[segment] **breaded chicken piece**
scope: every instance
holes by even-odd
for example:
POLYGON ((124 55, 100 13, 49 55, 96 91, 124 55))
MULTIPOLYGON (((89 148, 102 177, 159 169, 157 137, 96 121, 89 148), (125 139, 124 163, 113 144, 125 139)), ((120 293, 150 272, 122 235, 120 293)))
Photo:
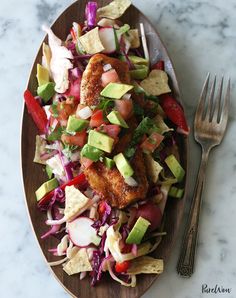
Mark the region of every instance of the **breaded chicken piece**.
POLYGON ((90 60, 83 74, 81 84, 81 94, 80 92, 81 97, 80 102, 89 106, 97 105, 99 101, 98 100, 101 92, 103 88, 101 84, 101 78, 103 71, 104 73, 103 66, 109 64, 115 69, 119 77, 121 82, 129 85, 130 81, 129 71, 127 63, 126 63, 115 58, 112 58, 102 54, 95 54, 90 60))
MULTIPOLYGON (((146 170, 142 151, 138 148, 131 162, 131 165, 134 171, 134 176, 139 185, 135 187, 132 187, 125 183, 124 179, 116 167, 112 169, 108 169, 103 163, 99 162, 94 163, 88 168, 84 170, 87 179, 91 187, 100 194, 103 198, 105 200, 114 207, 123 208, 132 203, 138 200, 144 199, 146 196, 148 188, 148 182, 146 176, 146 170)), ((101 76, 104 71, 102 67, 106 64, 110 64, 117 72, 122 83, 130 84, 130 79, 127 64, 117 59, 108 57, 102 54, 97 54, 91 58, 82 78, 81 85, 81 101, 88 106, 97 105, 99 102, 99 97, 100 93, 103 88, 101 85, 101 76)), ((136 120, 133 116, 132 118, 128 120, 129 129, 127 129, 126 134, 120 138, 119 142, 116 145, 112 153, 114 155, 125 151, 131 140, 133 131, 137 127, 136 120)))
POLYGON ((132 187, 125 183, 124 179, 121 175, 117 168, 108 169, 103 163, 99 162, 92 164, 89 168, 85 170, 86 177, 89 182, 90 186, 100 194, 102 195, 103 199, 107 201, 111 206, 116 207, 121 209, 134 202, 138 200, 143 199, 146 197, 148 186, 146 175, 146 170, 141 150, 137 150, 135 155, 132 161, 131 160, 131 165, 135 173, 134 179, 138 182, 138 186, 132 187))

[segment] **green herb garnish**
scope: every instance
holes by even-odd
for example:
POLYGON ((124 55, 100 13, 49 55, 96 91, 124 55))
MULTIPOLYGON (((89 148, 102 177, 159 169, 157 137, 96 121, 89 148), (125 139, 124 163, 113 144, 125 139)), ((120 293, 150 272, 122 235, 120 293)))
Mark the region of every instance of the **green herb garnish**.
POLYGON ((60 140, 62 134, 64 130, 64 129, 63 127, 59 127, 58 129, 53 131, 52 133, 47 136, 47 140, 49 141, 53 141, 60 140))

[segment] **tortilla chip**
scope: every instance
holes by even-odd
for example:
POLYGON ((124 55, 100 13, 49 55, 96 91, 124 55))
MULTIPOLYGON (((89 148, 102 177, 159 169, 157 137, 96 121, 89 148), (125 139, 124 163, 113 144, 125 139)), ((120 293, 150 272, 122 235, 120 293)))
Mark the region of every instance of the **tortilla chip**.
POLYGON ((133 48, 139 48, 140 46, 140 42, 139 33, 138 29, 131 29, 128 31, 128 35, 126 37, 130 42, 130 47, 133 48))
POLYGON ((173 128, 169 128, 164 121, 165 120, 161 117, 163 116, 157 115, 156 115, 154 119, 154 121, 156 125, 158 128, 159 130, 160 128, 160 134, 163 134, 167 132, 175 130, 173 128))
POLYGON ((84 51, 88 54, 95 54, 103 51, 104 49, 103 44, 102 44, 99 36, 98 27, 95 27, 95 28, 91 30, 85 34, 78 38, 82 46, 84 51))
POLYGON ((50 63, 52 55, 51 50, 49 46, 47 44, 43 43, 42 51, 43 49, 42 64, 43 66, 48 69, 49 73, 50 71, 50 63))
POLYGON ((65 189, 65 208, 64 213, 66 220, 71 220, 78 214, 81 209, 85 207, 85 206, 89 201, 90 199, 86 197, 86 196, 73 186, 67 186, 65 189))
POLYGON ((41 136, 37 135, 36 136, 36 141, 35 150, 35 154, 33 162, 45 165, 46 163, 46 161, 41 159, 41 153, 42 155, 45 151, 45 147, 47 143, 46 142, 41 136))
POLYGON ((63 266, 63 270, 69 275, 77 274, 78 273, 88 271, 92 271, 92 267, 89 261, 88 255, 87 254, 86 249, 80 249, 74 257, 70 260, 63 266))
POLYGON ((131 4, 131 1, 129 0, 114 0, 108 5, 98 9, 97 12, 97 17, 99 18, 103 17, 111 19, 116 19, 120 17, 121 17, 131 4))
POLYGON ((168 78, 167 73, 161 70, 152 70, 149 75, 148 78, 144 79, 140 84, 142 88, 146 91, 146 93, 150 95, 159 96, 159 95, 171 92, 171 90, 168 85, 168 78))
POLYGON ((155 184, 158 181, 159 175, 163 168, 162 168, 158 162, 156 162, 150 154, 146 154, 144 155, 146 164, 148 178, 155 184))
POLYGON ((133 260, 131 263, 131 265, 127 271, 127 273, 132 274, 142 274, 140 273, 149 274, 159 274, 163 272, 164 265, 162 259, 155 259, 151 257, 147 256, 143 256, 133 260))

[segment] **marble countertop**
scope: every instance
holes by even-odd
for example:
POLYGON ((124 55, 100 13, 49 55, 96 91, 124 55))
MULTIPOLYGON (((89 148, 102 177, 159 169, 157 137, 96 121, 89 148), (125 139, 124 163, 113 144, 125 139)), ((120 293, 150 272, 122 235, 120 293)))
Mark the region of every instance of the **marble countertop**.
MULTIPOLYGON (((236 77, 235 62, 236 36, 236 0, 221 1, 198 0, 133 0, 134 4, 148 16, 160 33, 168 49, 176 68, 189 122, 191 125, 197 101, 205 76, 208 71, 214 74, 230 76, 232 80, 232 100, 228 130, 222 145, 212 152, 207 171, 207 179, 201 218, 196 267, 196 271, 191 279, 183 279, 176 274, 176 266, 185 218, 174 250, 163 274, 154 285, 143 297, 147 298, 185 298, 216 297, 216 294, 202 293, 202 285, 207 284, 211 289, 216 285, 231 289, 231 293, 217 294, 221 297, 236 298, 236 264, 235 257, 236 239, 235 235, 236 193, 236 128, 235 117, 236 107, 235 100, 236 96, 235 81, 236 77)), ((0 85, 1 95, 0 124, 1 128, 0 151, 0 176, 1 180, 0 193, 1 202, 0 219, 2 234, 0 249, 1 260, 0 264, 0 297, 17 298, 68 297, 68 296, 49 271, 40 253, 28 220, 23 195, 20 167, 20 140, 22 96, 36 51, 44 35, 40 28, 42 23, 50 23, 70 4, 72 0, 0 0, 0 85)), ((200 156, 200 149, 190 136, 190 165, 191 173, 190 190, 193 188, 200 156)))

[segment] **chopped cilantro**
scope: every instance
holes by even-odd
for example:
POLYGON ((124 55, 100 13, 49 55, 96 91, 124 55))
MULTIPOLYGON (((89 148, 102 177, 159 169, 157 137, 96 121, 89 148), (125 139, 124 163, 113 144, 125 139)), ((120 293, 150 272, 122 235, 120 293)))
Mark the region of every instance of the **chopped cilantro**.
POLYGON ((144 134, 150 133, 150 130, 153 128, 154 124, 153 120, 148 117, 145 117, 140 123, 136 129, 135 130, 131 141, 129 146, 126 150, 125 152, 125 156, 128 158, 130 158, 135 154, 136 146, 141 140, 144 134))
POLYGON ((57 108, 57 103, 54 103, 51 105, 52 115, 55 119, 56 118, 59 116, 57 108))
POLYGON ((147 100, 150 100, 154 102, 159 103, 159 98, 157 96, 149 95, 145 94, 144 98, 147 100))
POLYGON ((97 107, 98 109, 103 110, 103 111, 105 114, 114 107, 114 100, 109 98, 101 97, 100 96, 100 101, 97 107))
POLYGON ((125 157, 129 159, 130 158, 135 154, 136 148, 134 147, 128 147, 125 151, 124 156, 125 154, 125 157))
POLYGON ((58 129, 53 131, 52 133, 47 136, 47 140, 49 141, 53 141, 60 140, 62 134, 64 129, 63 127, 59 127, 58 129))
POLYGON ((133 110, 135 115, 139 116, 143 116, 144 114, 144 109, 139 105, 135 102, 133 102, 133 110))

